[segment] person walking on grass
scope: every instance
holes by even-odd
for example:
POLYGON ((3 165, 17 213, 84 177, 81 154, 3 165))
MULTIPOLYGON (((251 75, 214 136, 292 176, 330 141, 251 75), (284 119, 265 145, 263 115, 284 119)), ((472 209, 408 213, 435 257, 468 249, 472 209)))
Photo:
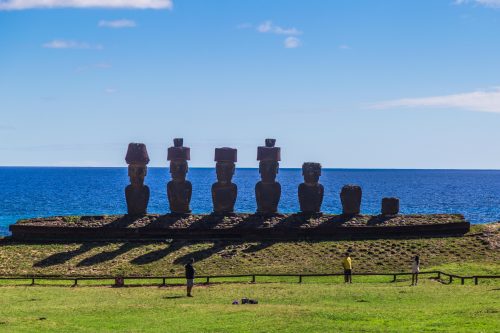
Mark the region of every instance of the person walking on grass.
POLYGON ((345 256, 342 262, 342 263, 344 270, 344 279, 345 283, 352 283, 352 261, 350 257, 348 252, 346 252, 345 256))
POLYGON ((412 270, 412 286, 416 286, 418 282, 419 266, 420 265, 419 256, 417 255, 413 258, 411 270, 412 270))
POLYGON ((189 262, 185 265, 185 273, 187 289, 187 297, 193 297, 191 293, 194 283, 195 270, 193 266, 194 262, 194 258, 191 258, 189 262))

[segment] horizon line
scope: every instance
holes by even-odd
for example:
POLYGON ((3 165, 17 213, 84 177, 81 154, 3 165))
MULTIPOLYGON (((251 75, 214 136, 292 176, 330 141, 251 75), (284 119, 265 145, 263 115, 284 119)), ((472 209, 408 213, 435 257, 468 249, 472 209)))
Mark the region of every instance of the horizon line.
MULTIPOLYGON (((431 171, 435 170, 448 171, 500 171, 500 169, 486 168, 403 168, 371 167, 322 167, 322 170, 411 170, 426 170, 431 171)), ((0 165, 0 168, 93 168, 97 169, 112 168, 120 169, 118 168, 127 168, 127 165, 123 166, 78 166, 70 165, 66 166, 34 165, 0 165)), ((189 169, 215 169, 215 166, 211 166, 207 167, 203 166, 190 166, 189 169)), ((281 167, 278 169, 300 170, 303 168, 301 167, 281 167)), ((236 169, 251 169, 258 170, 258 167, 236 167, 236 169)), ((159 168, 168 169, 168 166, 147 166, 150 168, 159 168)))

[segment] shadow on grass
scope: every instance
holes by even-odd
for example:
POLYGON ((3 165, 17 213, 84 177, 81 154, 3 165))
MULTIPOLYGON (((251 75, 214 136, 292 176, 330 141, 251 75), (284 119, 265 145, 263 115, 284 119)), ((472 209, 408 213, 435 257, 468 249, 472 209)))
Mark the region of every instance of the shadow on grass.
POLYGON ((165 248, 153 251, 142 255, 131 260, 130 263, 137 265, 142 265, 152 263, 159 260, 180 249, 185 246, 185 242, 173 242, 165 248))
POLYGON ((218 241, 213 244, 213 246, 207 249, 199 250, 194 252, 188 253, 174 260, 174 264, 187 264, 192 257, 196 261, 201 261, 208 258, 217 253, 221 252, 229 246, 241 244, 241 241, 237 242, 233 241, 218 241))
POLYGON ((44 267, 48 267, 57 265, 62 264, 68 261, 77 256, 89 251, 94 248, 100 246, 107 245, 104 243, 83 243, 79 248, 72 250, 53 254, 48 257, 33 264, 33 267, 41 268, 44 267))
POLYGON ((112 251, 108 251, 102 252, 90 257, 86 258, 79 262, 76 266, 81 267, 91 266, 112 260, 121 255, 135 248, 144 245, 140 243, 124 243, 117 249, 112 251))

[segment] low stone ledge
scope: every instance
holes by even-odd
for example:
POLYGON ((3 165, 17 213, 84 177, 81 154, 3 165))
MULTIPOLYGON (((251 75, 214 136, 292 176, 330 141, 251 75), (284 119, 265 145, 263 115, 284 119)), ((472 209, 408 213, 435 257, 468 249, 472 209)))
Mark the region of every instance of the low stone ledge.
POLYGON ((358 215, 352 216, 320 214, 311 216, 299 214, 279 214, 268 216, 253 214, 236 214, 228 216, 206 215, 165 215, 150 214, 138 217, 124 215, 94 216, 63 216, 20 220, 9 228, 14 240, 40 241, 47 240, 70 241, 180 239, 200 240, 211 239, 235 239, 256 240, 279 239, 287 240, 302 239, 355 239, 431 237, 453 236, 462 235, 470 230, 470 225, 461 214, 435 214, 423 215, 419 214, 387 216, 358 215))

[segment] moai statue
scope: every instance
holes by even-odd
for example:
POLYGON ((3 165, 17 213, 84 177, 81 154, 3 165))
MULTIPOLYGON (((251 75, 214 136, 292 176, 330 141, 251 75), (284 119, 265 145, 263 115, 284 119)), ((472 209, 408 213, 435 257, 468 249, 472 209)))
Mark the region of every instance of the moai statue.
POLYGON ((342 189, 340 195, 343 211, 343 215, 347 215, 351 216, 354 215, 358 215, 360 212, 362 193, 361 187, 356 185, 345 185, 342 189))
POLYGON ((258 146, 257 160, 259 160, 259 172, 261 176, 261 181, 258 182, 255 187, 255 191, 257 204, 257 213, 264 214, 273 214, 277 212, 281 193, 281 185, 275 180, 278 172, 280 157, 280 148, 275 146, 275 139, 265 139, 265 146, 258 146))
POLYGON ((176 138, 174 141, 174 146, 168 148, 168 153, 167 160, 170 161, 170 171, 172 179, 167 185, 167 194, 171 212, 175 214, 188 214, 191 212, 190 207, 190 202, 192 194, 192 183, 186 180, 186 176, 188 171, 188 165, 187 161, 190 160, 190 148, 183 146, 183 138, 176 138))
POLYGON ((322 184, 319 184, 319 178, 321 175, 321 163, 307 162, 302 165, 302 174, 304 178, 304 183, 299 184, 298 193, 299 199, 300 209, 302 213, 311 214, 320 212, 324 194, 324 188, 322 184))
POLYGON ((215 154, 217 182, 213 184, 211 189, 214 213, 220 215, 224 215, 233 213, 237 195, 237 185, 231 182, 235 171, 235 163, 237 160, 237 149, 224 147, 224 148, 215 148, 215 154))
POLYGON ((382 199, 382 204, 381 215, 386 216, 395 215, 399 214, 399 199, 394 197, 387 197, 382 199))
POLYGON ((150 190, 148 186, 144 185, 144 180, 147 173, 147 165, 150 161, 145 144, 139 143, 130 143, 127 152, 125 159, 127 164, 129 164, 128 169, 128 175, 130 179, 130 184, 125 189, 125 194, 127 206, 127 215, 142 215, 146 214, 150 195, 150 190))

